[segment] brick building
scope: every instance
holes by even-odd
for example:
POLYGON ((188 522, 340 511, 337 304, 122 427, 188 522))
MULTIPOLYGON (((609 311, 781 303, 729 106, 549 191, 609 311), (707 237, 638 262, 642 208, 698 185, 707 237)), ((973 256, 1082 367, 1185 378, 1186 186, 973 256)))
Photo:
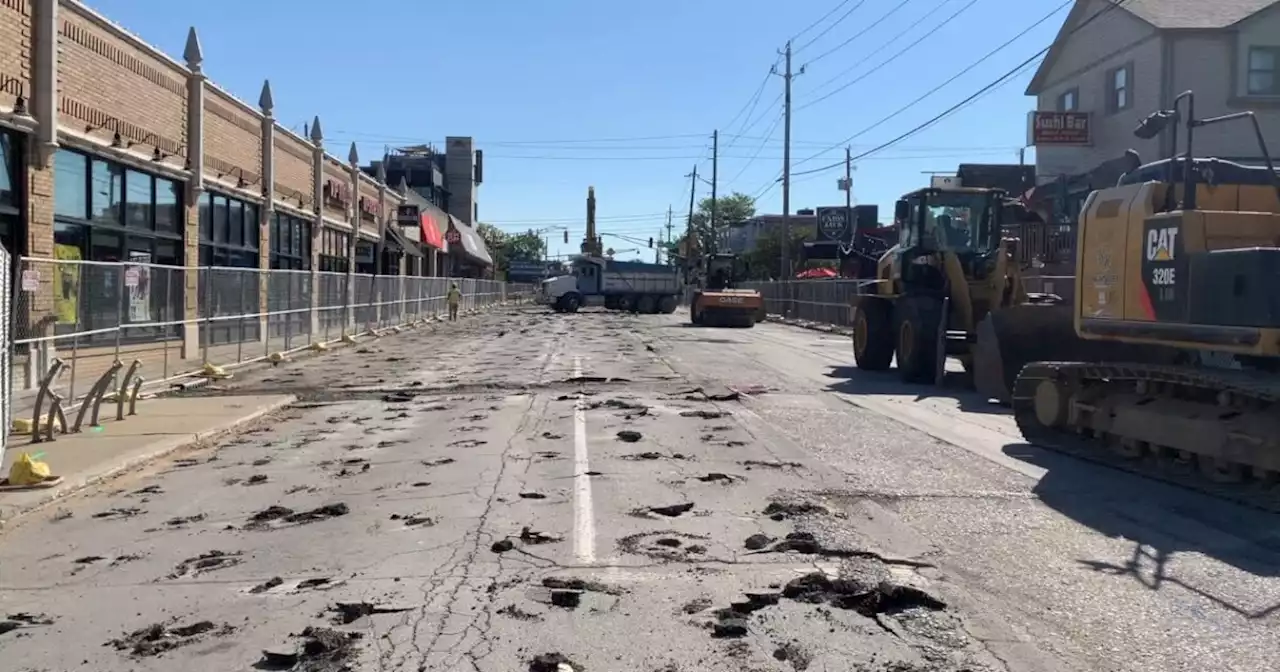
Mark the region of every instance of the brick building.
MULTIPOLYGON (((386 274, 419 273, 424 244, 407 240, 391 223, 404 196, 381 180, 360 171, 354 143, 341 158, 327 152, 320 117, 300 136, 274 122, 271 86, 265 81, 255 105, 241 101, 206 78, 198 35, 191 29, 181 61, 169 57, 75 0, 0 0, 0 241, 12 255, 23 257, 15 315, 17 339, 91 330, 106 321, 173 322, 168 349, 181 348, 183 358, 194 358, 202 345, 200 315, 234 299, 256 312, 282 300, 314 303, 327 291, 353 291, 338 277, 327 290, 323 272, 345 273, 355 268, 359 241, 384 242, 393 252, 379 270, 386 274), (208 266, 305 271, 283 291, 276 288, 277 275, 241 273, 240 297, 222 297, 214 271, 181 270, 208 266), (136 271, 101 271, 87 261, 161 265, 143 273, 149 291, 138 300, 136 271), (114 282, 118 299, 100 299, 114 282), (122 301, 137 314, 120 319, 122 301), (77 267, 74 278, 61 271, 77 267)), ((258 339, 270 328, 266 318, 235 333, 217 338, 247 341, 258 339)))

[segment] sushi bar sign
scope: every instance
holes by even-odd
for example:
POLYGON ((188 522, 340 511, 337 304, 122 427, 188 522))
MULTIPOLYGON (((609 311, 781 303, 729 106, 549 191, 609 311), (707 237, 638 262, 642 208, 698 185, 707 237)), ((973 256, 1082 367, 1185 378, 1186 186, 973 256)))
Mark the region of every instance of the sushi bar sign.
POLYGON ((1084 112, 1030 111, 1028 122, 1028 146, 1088 146, 1092 142, 1090 113, 1084 112))
MULTIPOLYGON (((332 207, 345 210, 352 204, 353 194, 351 186, 335 179, 328 179, 323 186, 323 194, 325 203, 332 207)), ((357 203, 362 219, 374 221, 378 220, 379 205, 376 200, 360 196, 357 203)))

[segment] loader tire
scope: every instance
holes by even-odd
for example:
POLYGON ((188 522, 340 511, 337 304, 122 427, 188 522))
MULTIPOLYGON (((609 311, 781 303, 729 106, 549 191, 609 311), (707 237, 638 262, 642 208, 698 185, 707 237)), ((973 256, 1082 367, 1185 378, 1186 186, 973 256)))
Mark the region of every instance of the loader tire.
POLYGON ((942 315, 942 300, 933 297, 923 296, 900 297, 895 306, 895 318, 897 338, 896 355, 899 374, 903 382, 915 384, 933 384, 936 378, 938 335, 938 330, 942 315))
POLYGON ((859 369, 867 371, 887 371, 892 363, 895 348, 892 307, 887 301, 877 300, 866 300, 855 310, 853 334, 853 347, 855 363, 859 369))

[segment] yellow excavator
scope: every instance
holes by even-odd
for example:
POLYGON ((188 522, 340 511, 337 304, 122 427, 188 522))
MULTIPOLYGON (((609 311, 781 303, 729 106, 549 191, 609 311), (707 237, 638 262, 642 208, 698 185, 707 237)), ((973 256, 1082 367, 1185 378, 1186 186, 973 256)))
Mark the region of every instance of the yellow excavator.
POLYGON ((1114 187, 1091 193, 1079 219, 1073 333, 1087 342, 1141 347, 1159 361, 1049 357, 1021 368, 1011 398, 1017 424, 1029 442, 1206 489, 1275 511, 1280 505, 1280 401, 1280 180, 1253 112, 1195 119, 1193 92, 1177 96, 1172 107, 1148 116, 1134 133, 1144 139, 1172 133, 1170 158, 1132 170, 1114 187), (1198 128, 1236 120, 1252 122, 1265 168, 1195 156, 1193 141, 1198 128), (1177 155, 1179 127, 1185 128, 1186 153, 1177 155))

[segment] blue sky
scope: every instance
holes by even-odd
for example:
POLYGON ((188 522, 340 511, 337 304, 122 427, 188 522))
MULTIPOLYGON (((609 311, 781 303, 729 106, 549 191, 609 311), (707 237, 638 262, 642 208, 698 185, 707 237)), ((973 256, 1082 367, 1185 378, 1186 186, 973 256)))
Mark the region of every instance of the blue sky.
MULTIPOLYGON (((797 173, 843 160, 845 140, 889 116, 888 120, 850 140, 855 156, 893 138, 954 105, 1048 45, 1066 14, 1066 8, 952 83, 898 114, 892 114, 1062 5, 1061 0, 810 0, 784 4, 773 0, 653 0, 642 4, 573 0, 365 3, 324 0, 224 0, 213 2, 158 0, 91 0, 91 6, 171 55, 180 56, 189 25, 198 28, 207 72, 217 84, 249 102, 256 101, 264 77, 271 80, 279 122, 298 129, 318 113, 331 153, 344 157, 354 140, 364 161, 382 154, 384 146, 443 141, 446 135, 471 135, 485 154, 485 175, 479 198, 481 219, 511 230, 568 226, 573 247, 583 235, 587 186, 596 186, 600 230, 645 239, 661 232, 670 205, 678 228, 689 205, 689 173, 694 164, 710 179, 710 132, 721 130, 720 192, 758 195, 758 212, 781 212, 781 189, 771 185, 782 169, 781 78, 766 76, 784 42, 795 37, 795 69, 806 68, 794 81, 793 168, 797 173)), ((1032 69, 923 132, 856 164, 855 201, 878 204, 886 220, 898 195, 927 184, 926 171, 953 171, 960 162, 1013 163, 1025 139, 1026 113, 1035 103, 1022 94, 1032 69)), ((792 208, 843 204, 840 168, 793 178, 792 208)), ((552 253, 565 251, 560 230, 553 232, 552 253)), ((606 243, 620 250, 636 245, 608 237, 606 243)), ((699 198, 710 194, 706 183, 697 185, 699 198)))

